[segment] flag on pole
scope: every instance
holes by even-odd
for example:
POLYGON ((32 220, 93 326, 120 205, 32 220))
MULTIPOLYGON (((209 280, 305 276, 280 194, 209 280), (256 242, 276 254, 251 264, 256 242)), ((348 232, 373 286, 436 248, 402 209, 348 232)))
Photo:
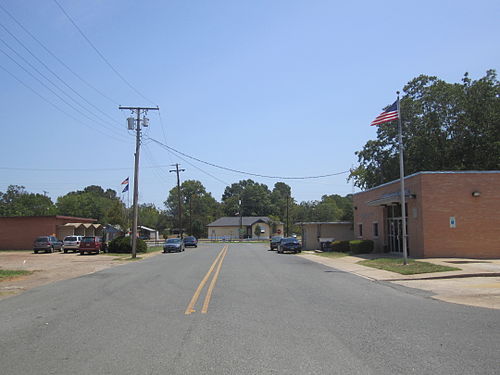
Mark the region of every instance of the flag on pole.
POLYGON ((129 177, 128 177, 123 181, 122 182, 121 184, 123 185, 124 184, 129 184, 129 177))
POLYGON ((129 190, 129 186, 128 183, 122 191, 122 193, 124 193, 128 191, 129 190))
POLYGON ((398 119, 398 114, 397 101, 396 101, 384 111, 379 115, 376 118, 376 119, 371 122, 370 126, 378 125, 398 119))

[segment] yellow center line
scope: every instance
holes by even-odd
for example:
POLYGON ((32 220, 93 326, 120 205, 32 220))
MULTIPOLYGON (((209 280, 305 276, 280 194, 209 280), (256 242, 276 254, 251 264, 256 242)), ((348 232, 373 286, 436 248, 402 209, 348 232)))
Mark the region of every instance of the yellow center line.
POLYGON ((202 314, 206 314, 208 310, 208 306, 211 298, 212 293, 216 283, 221 267, 228 250, 228 246, 225 246, 225 251, 221 258, 208 289, 207 292, 201 312, 202 314))
POLYGON ((200 294, 214 269, 219 260, 225 252, 226 250, 227 252, 228 245, 226 244, 221 251, 220 251, 212 265, 207 273, 200 283, 191 300, 185 312, 185 315, 188 315, 194 312, 195 312, 194 307, 198 299, 200 294))

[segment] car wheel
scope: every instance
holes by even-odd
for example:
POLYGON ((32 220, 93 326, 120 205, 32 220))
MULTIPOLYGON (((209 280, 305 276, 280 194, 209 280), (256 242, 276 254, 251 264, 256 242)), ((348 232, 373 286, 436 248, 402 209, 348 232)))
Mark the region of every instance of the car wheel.
POLYGON ((84 255, 84 251, 80 251, 80 255, 83 256, 84 255))
POLYGON ((50 253, 54 253, 54 247, 51 247, 50 249, 50 253))
POLYGON ((38 254, 38 250, 34 250, 34 253, 37 254, 38 254))
POLYGON ((68 252, 68 250, 67 249, 63 249, 63 251, 66 255, 68 252))
POLYGON ((98 249, 96 252, 97 256, 98 255, 100 254, 100 250, 98 249))

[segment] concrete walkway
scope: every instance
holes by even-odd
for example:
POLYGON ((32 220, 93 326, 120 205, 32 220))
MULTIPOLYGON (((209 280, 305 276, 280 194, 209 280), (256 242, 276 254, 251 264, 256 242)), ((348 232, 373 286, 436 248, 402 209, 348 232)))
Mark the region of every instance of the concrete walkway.
POLYGON ((312 261, 366 278, 373 281, 382 281, 391 282, 408 287, 426 290, 434 293, 433 298, 454 303, 491 308, 500 310, 500 259, 474 259, 452 258, 438 258, 414 259, 436 264, 460 268, 462 270, 410 275, 403 275, 396 273, 364 266, 357 263, 362 260, 389 256, 386 254, 373 254, 335 258, 322 257, 312 252, 303 252, 300 256, 312 261))

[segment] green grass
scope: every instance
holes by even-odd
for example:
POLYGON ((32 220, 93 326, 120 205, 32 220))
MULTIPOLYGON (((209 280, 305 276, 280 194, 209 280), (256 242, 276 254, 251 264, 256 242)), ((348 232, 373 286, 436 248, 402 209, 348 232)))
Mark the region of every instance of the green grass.
POLYGON ((349 253, 339 252, 324 252, 320 253, 315 253, 315 255, 316 255, 329 258, 338 258, 345 257, 349 255, 349 253))
POLYGON ((437 265, 431 263, 412 260, 408 260, 407 265, 403 265, 403 259, 399 258, 379 258, 371 260, 365 260, 357 262, 358 264, 401 274, 407 275, 438 272, 442 272, 460 270, 460 268, 437 265))
POLYGON ((22 270, 0 270, 0 281, 5 279, 19 276, 28 275, 34 272, 30 271, 22 270))

